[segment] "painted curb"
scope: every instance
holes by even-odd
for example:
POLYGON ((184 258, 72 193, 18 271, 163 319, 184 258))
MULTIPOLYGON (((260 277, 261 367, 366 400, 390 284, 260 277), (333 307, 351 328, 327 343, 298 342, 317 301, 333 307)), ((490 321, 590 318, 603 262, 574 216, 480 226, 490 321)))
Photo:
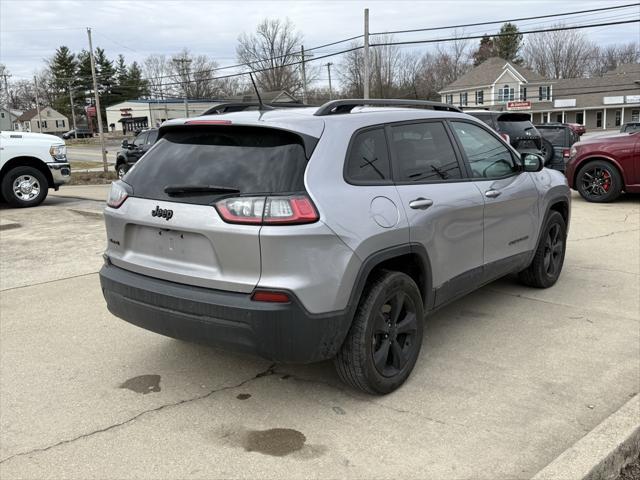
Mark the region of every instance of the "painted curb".
POLYGON ((535 475, 531 480, 613 480, 617 478, 623 468, 640 454, 640 396, 636 395, 611 415, 535 475))

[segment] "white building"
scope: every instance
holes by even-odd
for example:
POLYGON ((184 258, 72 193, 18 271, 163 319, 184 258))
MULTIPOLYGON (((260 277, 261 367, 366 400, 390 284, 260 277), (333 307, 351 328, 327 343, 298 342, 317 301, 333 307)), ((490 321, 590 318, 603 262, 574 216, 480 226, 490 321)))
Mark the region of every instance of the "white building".
MULTIPOLYGON (((222 102, 256 102, 256 96, 248 95, 225 100, 188 100, 187 104, 181 99, 157 100, 153 99, 131 100, 116 104, 106 108, 106 120, 109 131, 121 132, 127 134, 147 128, 158 127, 162 122, 175 118, 195 117, 202 115, 204 112, 222 102)), ((297 99, 285 91, 265 92, 260 95, 265 103, 276 104, 285 104, 300 103, 297 99)))

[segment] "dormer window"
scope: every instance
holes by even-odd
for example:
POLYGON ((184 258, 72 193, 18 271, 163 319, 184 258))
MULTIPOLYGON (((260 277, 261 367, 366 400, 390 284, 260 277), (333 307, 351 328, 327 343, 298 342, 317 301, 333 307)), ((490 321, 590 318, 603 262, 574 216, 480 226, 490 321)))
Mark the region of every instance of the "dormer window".
POLYGON ((507 84, 503 87, 498 89, 498 102, 502 102, 513 101, 515 96, 515 89, 507 84))

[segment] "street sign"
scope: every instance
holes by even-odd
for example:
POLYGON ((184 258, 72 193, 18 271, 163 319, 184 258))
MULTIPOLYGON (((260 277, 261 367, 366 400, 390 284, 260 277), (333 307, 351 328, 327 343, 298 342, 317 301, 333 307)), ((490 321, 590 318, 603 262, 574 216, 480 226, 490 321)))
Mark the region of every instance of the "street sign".
POLYGON ((511 102, 507 102, 507 110, 512 111, 526 110, 530 110, 531 108, 531 102, 529 101, 509 101, 511 102))

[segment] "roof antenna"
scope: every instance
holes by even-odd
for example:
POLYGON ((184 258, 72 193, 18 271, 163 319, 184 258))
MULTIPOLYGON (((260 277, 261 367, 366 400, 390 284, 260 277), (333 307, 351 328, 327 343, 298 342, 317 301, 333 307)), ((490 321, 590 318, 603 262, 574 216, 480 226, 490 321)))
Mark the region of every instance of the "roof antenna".
POLYGON ((250 78, 257 96, 259 105, 259 110, 266 110, 266 109, 263 103, 258 89, 254 80, 253 76, 251 72, 249 72, 250 78))

